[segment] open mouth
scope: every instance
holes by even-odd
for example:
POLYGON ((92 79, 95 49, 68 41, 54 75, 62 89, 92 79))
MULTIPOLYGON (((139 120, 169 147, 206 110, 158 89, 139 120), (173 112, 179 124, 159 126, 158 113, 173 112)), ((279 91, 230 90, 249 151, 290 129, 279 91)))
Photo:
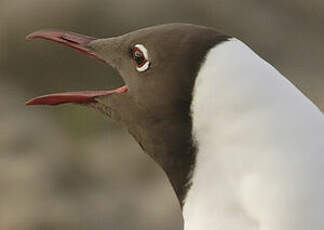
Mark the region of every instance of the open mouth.
MULTIPOLYGON (((108 90, 87 91, 71 92, 57 93, 40 96, 32 99, 26 102, 26 105, 57 105, 67 103, 74 103, 81 104, 96 103, 95 98, 101 96, 113 94, 118 94, 126 92, 128 90, 126 85, 116 89, 108 90)), ((72 48, 89 56, 104 63, 108 64, 106 61, 96 55, 88 46, 89 43, 97 39, 89 36, 78 34, 73 32, 69 32, 57 30, 42 30, 31 33, 25 38, 29 40, 37 38, 53 41, 72 48)))

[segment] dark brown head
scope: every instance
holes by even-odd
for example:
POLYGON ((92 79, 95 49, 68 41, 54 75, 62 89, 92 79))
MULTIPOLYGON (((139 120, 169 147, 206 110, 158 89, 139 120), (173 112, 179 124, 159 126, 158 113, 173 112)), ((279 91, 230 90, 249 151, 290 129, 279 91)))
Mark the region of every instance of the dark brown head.
POLYGON ((217 44, 228 39, 228 36, 209 28, 195 25, 180 24, 169 24, 142 29, 117 37, 105 39, 98 39, 69 32, 46 30, 33 33, 27 38, 42 38, 58 42, 78 50, 115 68, 120 74, 125 83, 123 87, 113 90, 91 91, 53 94, 40 97, 31 100, 26 104, 31 105, 39 104, 52 105, 67 103, 87 104, 109 116, 113 120, 125 126, 147 154, 151 156, 166 172, 181 204, 184 200, 189 183, 190 175, 195 159, 195 146, 192 136, 192 126, 190 112, 190 108, 194 83, 196 76, 208 50, 217 44))

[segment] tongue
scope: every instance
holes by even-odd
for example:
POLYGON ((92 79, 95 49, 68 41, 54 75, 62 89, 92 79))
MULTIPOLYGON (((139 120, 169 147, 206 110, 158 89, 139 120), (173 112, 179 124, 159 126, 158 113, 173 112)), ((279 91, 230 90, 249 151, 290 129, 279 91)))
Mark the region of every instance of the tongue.
POLYGON ((85 104, 92 103, 96 103, 96 102, 95 98, 101 96, 113 94, 118 94, 123 93, 127 91, 127 86, 125 85, 121 87, 113 90, 88 91, 72 92, 58 93, 46 95, 34 98, 26 102, 26 105, 57 105, 67 103, 85 104))

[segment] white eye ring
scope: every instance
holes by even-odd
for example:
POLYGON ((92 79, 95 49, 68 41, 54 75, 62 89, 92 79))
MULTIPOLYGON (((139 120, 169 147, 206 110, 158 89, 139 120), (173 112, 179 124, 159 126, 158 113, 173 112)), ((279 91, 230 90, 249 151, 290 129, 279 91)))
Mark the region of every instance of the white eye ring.
POLYGON ((137 65, 136 69, 137 71, 142 72, 146 71, 149 67, 149 63, 150 65, 149 61, 145 61, 147 62, 143 65, 139 67, 137 65))
POLYGON ((149 59, 148 52, 144 45, 140 44, 136 44, 134 47, 138 49, 143 53, 144 57, 146 60, 145 64, 144 64, 141 66, 137 66, 136 69, 138 72, 143 72, 147 70, 149 68, 150 64, 149 59))

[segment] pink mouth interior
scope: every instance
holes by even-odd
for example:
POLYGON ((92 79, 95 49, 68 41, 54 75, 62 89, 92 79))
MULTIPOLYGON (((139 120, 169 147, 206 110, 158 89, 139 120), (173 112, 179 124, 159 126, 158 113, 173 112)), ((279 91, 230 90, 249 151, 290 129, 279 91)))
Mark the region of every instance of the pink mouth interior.
MULTIPOLYGON (((26 102, 26 105, 57 105, 67 103, 87 104, 88 103, 96 103, 95 98, 101 96, 112 94, 116 94, 123 93, 127 91, 127 86, 125 85, 121 87, 116 89, 110 90, 86 91, 74 92, 56 93, 37 97, 30 100, 26 102)), ((96 40, 96 38, 91 37, 84 35, 78 34, 73 32, 69 32, 57 30, 40 30, 42 31, 37 31, 28 35, 26 39, 30 40, 32 39, 39 38, 48 40, 53 41, 72 48, 87 55, 100 61, 106 63, 106 62, 91 51, 87 46, 90 42, 96 40)))

